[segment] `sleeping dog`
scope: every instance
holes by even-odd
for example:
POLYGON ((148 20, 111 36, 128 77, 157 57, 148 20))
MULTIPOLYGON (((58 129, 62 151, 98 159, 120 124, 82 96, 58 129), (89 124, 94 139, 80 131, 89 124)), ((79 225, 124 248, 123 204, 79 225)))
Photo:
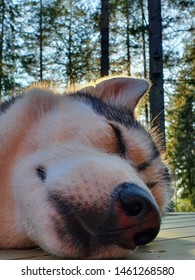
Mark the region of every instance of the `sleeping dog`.
POLYGON ((39 246, 52 254, 74 258, 115 258, 127 256, 139 246, 150 242, 158 235, 162 216, 165 212, 172 196, 172 188, 170 184, 170 175, 151 134, 136 120, 134 112, 137 104, 149 87, 149 83, 145 80, 125 77, 113 77, 100 80, 95 83, 73 93, 61 95, 41 87, 31 88, 22 95, 13 98, 1 104, 0 111, 0 248, 26 248, 39 246))

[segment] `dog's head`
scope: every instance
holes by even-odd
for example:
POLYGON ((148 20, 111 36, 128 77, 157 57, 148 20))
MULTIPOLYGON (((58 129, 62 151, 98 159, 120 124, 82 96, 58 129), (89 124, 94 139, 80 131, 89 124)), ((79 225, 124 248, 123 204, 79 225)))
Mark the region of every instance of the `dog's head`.
POLYGON ((77 93, 64 96, 51 96, 49 93, 43 97, 41 91, 28 93, 25 98, 35 98, 39 117, 29 130, 18 156, 14 169, 12 182, 16 203, 18 223, 28 237, 40 246, 51 253, 63 256, 100 258, 119 257, 127 255, 137 247, 153 240, 159 232, 161 217, 170 200, 171 192, 169 171, 162 161, 159 151, 151 136, 134 117, 134 110, 139 100, 147 90, 149 86, 148 81, 121 77, 103 80, 94 86, 87 87, 77 93), (45 111, 44 103, 50 103, 45 111))

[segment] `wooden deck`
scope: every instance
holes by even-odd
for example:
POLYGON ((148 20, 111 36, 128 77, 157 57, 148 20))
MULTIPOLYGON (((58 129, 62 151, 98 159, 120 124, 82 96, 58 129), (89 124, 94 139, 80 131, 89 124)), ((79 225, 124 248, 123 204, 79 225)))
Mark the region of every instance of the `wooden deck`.
MULTIPOLYGON (((195 211, 190 213, 176 213, 168 214, 163 221, 161 230, 157 238, 153 242, 148 245, 140 247, 135 253, 127 259, 140 260, 180 260, 195 260, 195 211)), ((36 260, 41 259, 46 260, 48 259, 53 260, 60 259, 46 253, 39 249, 35 249, 31 250, 0 250, 0 260, 19 259, 32 259, 36 260)))

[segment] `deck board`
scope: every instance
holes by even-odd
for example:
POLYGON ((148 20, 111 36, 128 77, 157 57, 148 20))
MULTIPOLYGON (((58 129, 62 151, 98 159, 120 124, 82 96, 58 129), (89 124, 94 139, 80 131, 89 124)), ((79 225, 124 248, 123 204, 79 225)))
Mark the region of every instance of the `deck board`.
MULTIPOLYGON (((132 255, 127 258, 130 260, 164 260, 168 259, 172 260, 195 260, 195 211, 190 213, 175 213, 169 214, 163 219, 161 231, 156 239, 148 245, 139 247, 136 252, 132 255)), ((40 249, 33 249, 31 250, 0 250, 0 259, 8 260, 9 259, 48 259, 52 260, 57 259, 62 259, 55 256, 50 255, 46 253, 40 249)))

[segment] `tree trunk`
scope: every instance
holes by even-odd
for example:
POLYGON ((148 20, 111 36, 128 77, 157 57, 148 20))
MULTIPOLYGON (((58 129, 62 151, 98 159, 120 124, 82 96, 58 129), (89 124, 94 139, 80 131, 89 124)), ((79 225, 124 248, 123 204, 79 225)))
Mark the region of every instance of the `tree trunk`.
MULTIPOLYGON (((142 22, 142 50, 143 62, 144 78, 147 79, 147 71, 146 54, 146 45, 145 22, 144 5, 143 0, 141 0, 140 3, 141 8, 142 22)), ((147 125, 149 124, 149 120, 148 103, 148 96, 146 96, 144 100, 145 102, 145 115, 146 123, 147 125)))
POLYGON ((109 74, 109 0, 101 0, 101 19, 100 24, 101 42, 101 76, 105 76, 109 74))
POLYGON ((130 44, 130 1, 128 0, 126 0, 125 5, 126 3, 126 19, 127 23, 126 28, 126 39, 127 55, 127 72, 130 77, 131 73, 131 61, 130 44))
POLYGON ((161 7, 161 0, 148 0, 149 24, 149 43, 150 65, 150 78, 152 82, 152 87, 150 93, 149 99, 150 103, 150 115, 152 127, 156 127, 158 132, 159 132, 164 143, 163 143, 165 148, 165 130, 164 107, 164 101, 163 78, 163 66, 162 43, 162 30, 161 7))
POLYGON ((146 44, 145 23, 144 7, 144 5, 143 0, 141 0, 140 3, 141 8, 142 22, 142 48, 143 62, 144 78, 147 78, 147 71, 146 56, 146 44))
POLYGON ((2 0, 2 4, 1 11, 2 14, 1 19, 2 17, 1 26, 0 43, 0 97, 2 96, 3 88, 2 90, 3 76, 3 49, 4 33, 4 28, 5 12, 5 4, 4 0, 2 0))
POLYGON ((40 65, 39 72, 40 73, 39 76, 41 82, 43 79, 43 25, 42 27, 43 21, 43 9, 42 0, 40 0, 40 10, 39 27, 39 61, 40 65))

